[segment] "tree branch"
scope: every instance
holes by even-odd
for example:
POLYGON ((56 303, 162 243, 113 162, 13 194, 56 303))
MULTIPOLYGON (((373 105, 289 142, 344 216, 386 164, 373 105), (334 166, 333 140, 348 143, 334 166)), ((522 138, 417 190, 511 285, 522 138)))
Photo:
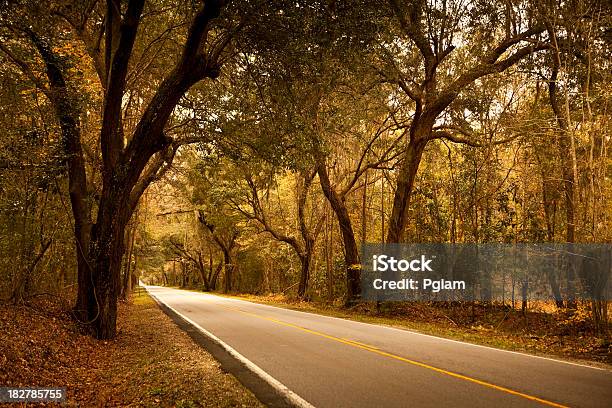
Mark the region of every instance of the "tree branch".
POLYGON ((421 21, 423 1, 420 0, 412 1, 409 14, 409 21, 407 21, 398 1, 396 0, 389 0, 389 2, 393 12, 398 19, 400 26, 409 38, 414 42, 426 61, 426 66, 434 61, 435 57, 432 49, 423 31, 421 21))
POLYGON ((105 58, 107 77, 106 95, 104 101, 103 117, 101 133, 101 144, 103 161, 104 178, 108 181, 123 149, 123 134, 121 120, 122 99, 124 94, 128 67, 144 5, 144 0, 129 0, 125 17, 119 21, 120 15, 120 4, 115 0, 107 0, 107 10, 106 49, 105 58), (118 34, 119 38, 115 38, 118 34))
POLYGON ((434 130, 428 140, 441 139, 449 140, 454 143, 463 144, 468 145, 472 147, 479 147, 494 146, 508 143, 512 141, 517 139, 521 135, 515 135, 498 141, 486 143, 481 143, 473 140, 474 135, 470 132, 468 132, 463 129, 458 128, 454 127, 449 127, 449 129, 457 131, 459 134, 453 133, 447 130, 434 130))
POLYGON ((266 232, 270 233, 276 240, 289 244, 300 256, 303 252, 303 248, 300 243, 295 237, 286 235, 275 228, 270 224, 264 211, 258 194, 257 187, 251 178, 247 175, 245 179, 249 187, 252 201, 251 202, 253 210, 252 217, 260 223, 266 232))
POLYGON ((130 197, 130 208, 134 211, 140 198, 148 186, 152 183, 161 179, 166 172, 170 169, 176 152, 179 147, 175 145, 172 145, 163 152, 158 153, 154 160, 150 163, 132 190, 130 197))
POLYGON ((523 47, 519 49, 505 59, 492 63, 486 61, 470 69, 461 75, 439 94, 435 101, 427 107, 427 111, 435 114, 435 116, 443 111, 457 96, 464 88, 480 78, 495 73, 500 73, 519 62, 519 61, 532 53, 550 48, 550 44, 546 43, 538 42, 523 47))
POLYGON ((191 24, 180 61, 162 83, 144 112, 122 157, 122 161, 129 169, 127 183, 135 183, 151 155, 158 151, 162 150, 173 142, 165 136, 163 130, 172 112, 180 99, 190 87, 205 77, 217 78, 220 68, 217 62, 208 60, 201 49, 205 43, 212 21, 218 17, 225 2, 224 0, 216 0, 212 1, 206 1, 205 5, 200 9, 191 24))
POLYGON ((0 43, 0 50, 4 52, 8 57, 21 71, 36 87, 48 97, 50 96, 48 87, 37 77, 34 74, 27 64, 19 58, 7 47, 4 44, 0 43))

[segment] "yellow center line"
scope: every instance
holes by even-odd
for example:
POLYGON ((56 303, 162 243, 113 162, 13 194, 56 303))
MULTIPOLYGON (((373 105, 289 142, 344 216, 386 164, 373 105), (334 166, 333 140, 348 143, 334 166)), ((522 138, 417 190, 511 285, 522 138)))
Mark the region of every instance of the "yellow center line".
POLYGON ((369 349, 379 350, 379 348, 374 346, 363 343, 353 340, 345 338, 340 338, 343 340, 365 347, 369 349))
POLYGON ((437 372, 449 376, 460 379, 520 397, 546 405, 559 408, 568 408, 568 406, 527 394, 508 388, 440 368, 383 351, 373 346, 351 340, 330 335, 293 324, 271 317, 259 315, 254 313, 245 311, 233 306, 222 305, 222 307, 242 313, 257 318, 270 321, 308 333, 331 340, 357 348, 359 348, 373 353, 437 372))

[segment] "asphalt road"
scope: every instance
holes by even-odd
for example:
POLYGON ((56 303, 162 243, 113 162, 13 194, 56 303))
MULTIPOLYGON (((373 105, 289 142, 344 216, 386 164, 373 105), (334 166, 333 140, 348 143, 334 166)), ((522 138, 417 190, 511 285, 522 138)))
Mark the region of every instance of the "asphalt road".
POLYGON ((313 406, 320 407, 507 407, 543 406, 612 407, 612 371, 459 342, 388 327, 356 322, 290 310, 207 294, 153 286, 146 289, 160 301, 225 343, 273 378, 313 406))

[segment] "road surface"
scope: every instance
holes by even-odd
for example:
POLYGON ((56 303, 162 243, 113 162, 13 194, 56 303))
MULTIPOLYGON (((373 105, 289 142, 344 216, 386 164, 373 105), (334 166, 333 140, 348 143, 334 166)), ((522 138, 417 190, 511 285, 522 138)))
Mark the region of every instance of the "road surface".
POLYGON ((308 403, 316 407, 515 407, 540 406, 612 407, 612 371, 449 340, 398 329, 295 311, 207 294, 153 286, 146 289, 159 301, 227 345, 271 377, 274 384, 287 386, 306 407, 308 403))

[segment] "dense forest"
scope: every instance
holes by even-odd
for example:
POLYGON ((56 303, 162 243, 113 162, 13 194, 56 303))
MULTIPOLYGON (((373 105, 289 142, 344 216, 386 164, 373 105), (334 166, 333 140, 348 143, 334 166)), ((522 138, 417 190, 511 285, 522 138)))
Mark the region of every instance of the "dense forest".
MULTIPOLYGON (((354 306, 360 299, 361 243, 608 243, 612 241, 611 79, 612 7, 601 0, 540 1, 506 0, 273 1, 59 0, 32 1, 2 0, 0 6, 0 123, 4 131, 0 144, 0 294, 3 301, 18 303, 45 294, 62 297, 73 305, 73 315, 100 340, 116 336, 117 305, 139 282, 230 293, 281 294, 292 298, 354 306)), ((606 301, 580 302, 552 298, 548 312, 582 310, 606 331, 609 306, 606 301)))

